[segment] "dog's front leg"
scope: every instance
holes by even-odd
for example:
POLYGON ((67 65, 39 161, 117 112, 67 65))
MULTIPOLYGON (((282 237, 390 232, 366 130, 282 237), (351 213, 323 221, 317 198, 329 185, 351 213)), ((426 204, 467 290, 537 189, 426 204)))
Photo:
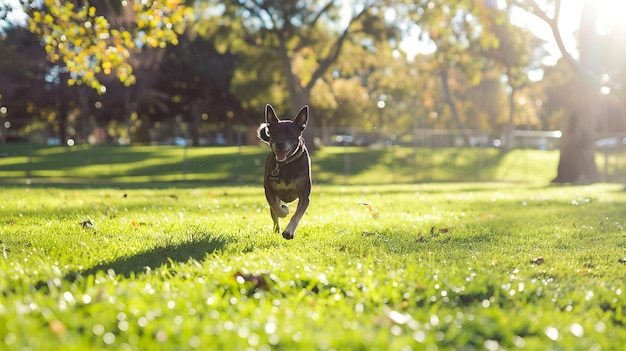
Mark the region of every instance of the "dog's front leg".
POLYGON ((265 190, 266 199, 270 207, 271 218, 272 218, 274 225, 274 231, 278 233, 280 231, 279 224, 279 217, 283 218, 287 216, 289 212, 289 208, 285 205, 281 205, 281 201, 280 198, 267 188, 265 190))
POLYGON ((288 239, 293 239, 296 230, 298 226, 301 219, 305 213, 309 205, 310 200, 308 194, 299 198, 297 207, 295 212, 282 234, 283 238, 288 239))
POLYGON ((273 209, 271 207, 270 209, 271 217, 273 221, 274 225, 273 228, 274 232, 278 233, 280 231, 279 220, 277 215, 275 214, 273 209))

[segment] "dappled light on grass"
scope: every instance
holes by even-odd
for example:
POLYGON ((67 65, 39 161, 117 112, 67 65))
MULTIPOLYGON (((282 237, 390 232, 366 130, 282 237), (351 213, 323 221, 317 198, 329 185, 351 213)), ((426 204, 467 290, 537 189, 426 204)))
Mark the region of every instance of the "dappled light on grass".
POLYGON ((548 347, 568 349, 614 349, 625 342, 623 304, 625 291, 623 253, 624 227, 623 211, 626 195, 620 186, 602 185, 575 188, 526 186, 516 188, 508 184, 459 183, 373 186, 315 186, 310 207, 294 240, 288 241, 273 233, 261 187, 138 189, 3 188, 0 210, 1 236, 0 286, 0 346, 11 349, 51 347, 62 348, 124 348, 241 349, 401 349, 405 348, 542 349, 548 347))
MULTIPOLYGON (((25 144, 5 144, 2 149, 11 157, 0 157, 0 183, 40 186, 48 184, 77 187, 98 183, 104 186, 119 184, 154 187, 166 185, 188 187, 192 182, 200 186, 230 184, 258 184, 263 178, 263 169, 261 165, 267 154, 267 148, 255 146, 197 147, 184 148, 175 146, 143 146, 123 147, 108 145, 76 145, 72 147, 31 145, 25 144)), ((363 147, 324 147, 312 155, 312 170, 314 182, 320 184, 388 185, 421 182, 482 181, 544 182, 554 178, 559 152, 527 149, 504 151, 493 148, 459 148, 437 149, 396 146, 384 149, 371 149, 363 147)))

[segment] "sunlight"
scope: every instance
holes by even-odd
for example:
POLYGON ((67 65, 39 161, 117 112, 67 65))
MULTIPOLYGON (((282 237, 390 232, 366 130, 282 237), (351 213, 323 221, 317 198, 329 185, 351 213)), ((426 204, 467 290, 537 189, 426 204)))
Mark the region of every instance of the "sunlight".
POLYGON ((626 10, 626 1, 622 0, 598 0, 599 11, 598 20, 596 29, 599 35, 607 35, 611 33, 611 31, 619 27, 623 22, 623 15, 626 10))
POLYGON ((6 29, 7 25, 12 24, 20 25, 25 25, 26 21, 26 16, 21 7, 19 0, 0 0, 0 6, 8 6, 14 10, 6 13, 6 18, 0 20, 0 33, 4 29, 6 29))
MULTIPOLYGON (((577 32, 580 26, 581 16, 585 0, 562 0, 561 9, 558 25, 566 49, 576 58, 578 57, 577 40, 577 32)), ((524 11, 519 10, 513 12, 512 21, 516 24, 529 29, 538 37, 548 42, 546 46, 550 54, 542 60, 545 65, 554 65, 561 56, 561 54, 555 42, 553 34, 550 27, 540 19, 524 11)), ((622 0, 595 0, 599 11, 596 31, 601 35, 607 35, 619 25, 623 22, 623 15, 626 11, 626 1, 622 0)))

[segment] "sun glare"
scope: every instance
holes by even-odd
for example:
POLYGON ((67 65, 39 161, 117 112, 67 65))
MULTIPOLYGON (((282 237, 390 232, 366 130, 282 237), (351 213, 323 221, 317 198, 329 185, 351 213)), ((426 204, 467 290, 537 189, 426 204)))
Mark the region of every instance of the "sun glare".
POLYGON ((624 26, 623 16, 626 10, 626 1, 622 0, 599 0, 598 3, 599 9, 597 27, 598 33, 602 35, 609 34, 614 30, 621 26, 624 26))
MULTIPOLYGON (((577 48, 577 32, 580 26, 581 16, 585 2, 589 1, 598 7, 598 13, 596 29, 599 35, 607 35, 616 30, 620 30, 626 34, 625 22, 622 15, 626 12, 626 0, 563 0, 561 4, 561 9, 558 24, 559 30, 567 51, 571 53, 574 57, 578 57, 577 48)), ((516 24, 529 29, 537 36, 542 39, 547 41, 547 49, 550 54, 544 58, 543 63, 547 65, 554 65, 561 56, 560 52, 556 45, 550 26, 535 16, 524 11, 519 10, 513 12, 512 20, 516 24)))

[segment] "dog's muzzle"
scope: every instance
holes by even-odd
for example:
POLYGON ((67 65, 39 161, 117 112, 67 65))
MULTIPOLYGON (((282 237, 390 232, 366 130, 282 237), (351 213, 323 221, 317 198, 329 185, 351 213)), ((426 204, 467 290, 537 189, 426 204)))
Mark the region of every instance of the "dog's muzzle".
POLYGON ((283 162, 287 160, 287 159, 293 152, 294 147, 291 144, 287 143, 273 143, 272 145, 272 149, 275 155, 276 161, 279 162, 283 162))

